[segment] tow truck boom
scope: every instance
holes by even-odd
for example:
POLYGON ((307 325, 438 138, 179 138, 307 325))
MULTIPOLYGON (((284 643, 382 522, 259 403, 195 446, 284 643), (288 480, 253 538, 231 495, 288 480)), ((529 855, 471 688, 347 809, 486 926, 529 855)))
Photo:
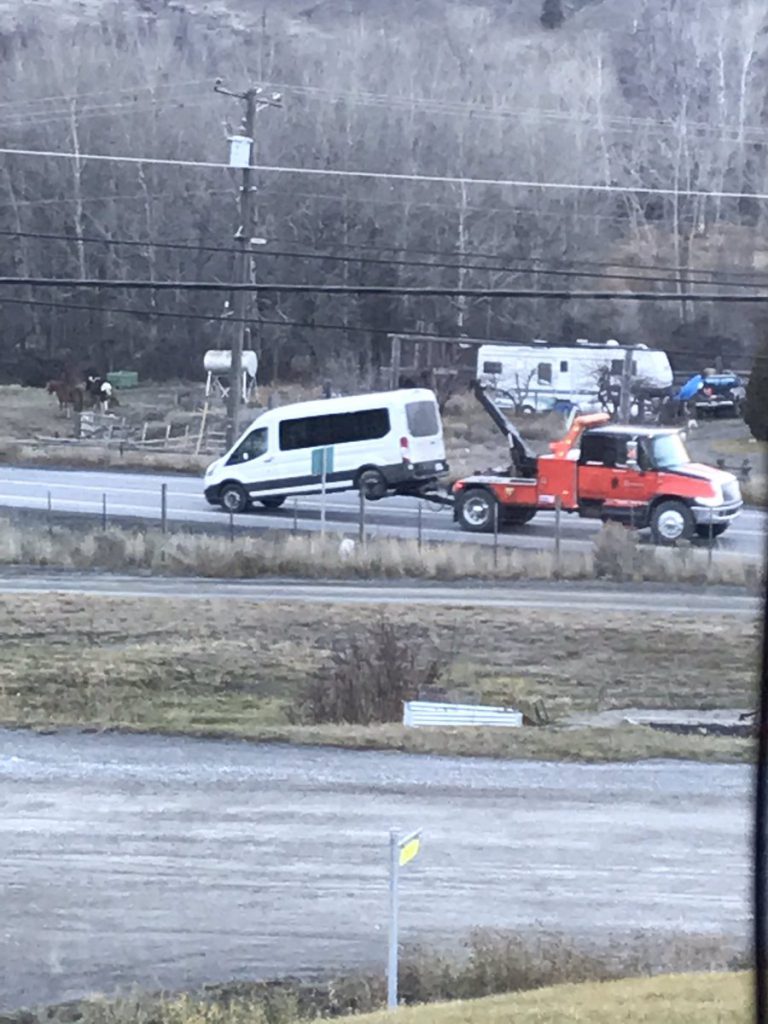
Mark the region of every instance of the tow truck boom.
POLYGON ((523 478, 534 478, 537 473, 537 456, 501 409, 489 396, 486 392, 486 386, 476 380, 472 384, 474 394, 500 432, 504 435, 509 445, 510 455, 514 468, 514 475, 523 478))

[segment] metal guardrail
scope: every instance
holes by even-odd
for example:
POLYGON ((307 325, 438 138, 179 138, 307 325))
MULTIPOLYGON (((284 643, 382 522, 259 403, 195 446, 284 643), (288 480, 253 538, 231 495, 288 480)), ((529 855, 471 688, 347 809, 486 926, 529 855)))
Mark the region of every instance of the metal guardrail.
POLYGON ((407 727, 456 727, 467 726, 490 727, 521 727, 523 723, 523 714, 517 710, 500 707, 443 703, 427 701, 404 702, 403 724, 407 727))

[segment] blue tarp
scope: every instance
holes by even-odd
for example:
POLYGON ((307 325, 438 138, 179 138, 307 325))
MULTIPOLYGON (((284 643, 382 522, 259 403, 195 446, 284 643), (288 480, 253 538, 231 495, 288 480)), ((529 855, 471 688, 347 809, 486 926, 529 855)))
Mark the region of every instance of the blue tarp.
POLYGON ((697 394, 704 384, 704 379, 701 374, 697 374, 689 379, 679 390, 675 397, 679 401, 687 401, 691 399, 697 394))

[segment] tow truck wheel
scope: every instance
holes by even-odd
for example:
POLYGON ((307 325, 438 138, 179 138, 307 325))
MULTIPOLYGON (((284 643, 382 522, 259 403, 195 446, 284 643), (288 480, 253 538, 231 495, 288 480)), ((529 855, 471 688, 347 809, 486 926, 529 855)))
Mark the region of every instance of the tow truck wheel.
POLYGON ((279 495, 274 496, 267 496, 258 500, 266 509, 278 509, 285 503, 286 497, 279 495))
POLYGON ((462 529, 473 532, 487 532, 493 529, 496 501, 493 495, 487 490, 476 488, 466 491, 460 498, 457 509, 457 517, 462 529))
POLYGON ((671 500, 662 502, 653 508, 651 519, 651 531, 655 544, 670 546, 680 541, 690 540, 695 532, 695 521, 689 508, 683 502, 671 500))
POLYGON ((727 529, 729 524, 727 523, 717 523, 710 525, 704 524, 696 526, 696 532, 699 537, 703 539, 709 539, 710 535, 714 538, 721 536, 727 529))

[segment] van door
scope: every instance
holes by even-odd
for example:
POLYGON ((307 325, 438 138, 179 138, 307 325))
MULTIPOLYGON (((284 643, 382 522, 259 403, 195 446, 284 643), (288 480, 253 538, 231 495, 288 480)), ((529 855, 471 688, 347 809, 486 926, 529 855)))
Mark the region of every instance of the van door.
POLYGON ((433 398, 406 402, 405 407, 408 448, 408 457, 412 463, 420 463, 445 460, 445 453, 441 420, 438 407, 433 398))
POLYGON ((243 438, 227 460, 227 465, 232 471, 231 476, 243 485, 246 491, 257 490, 268 484, 271 476, 273 476, 272 465, 274 458, 269 449, 270 433, 268 427, 256 427, 243 438))

